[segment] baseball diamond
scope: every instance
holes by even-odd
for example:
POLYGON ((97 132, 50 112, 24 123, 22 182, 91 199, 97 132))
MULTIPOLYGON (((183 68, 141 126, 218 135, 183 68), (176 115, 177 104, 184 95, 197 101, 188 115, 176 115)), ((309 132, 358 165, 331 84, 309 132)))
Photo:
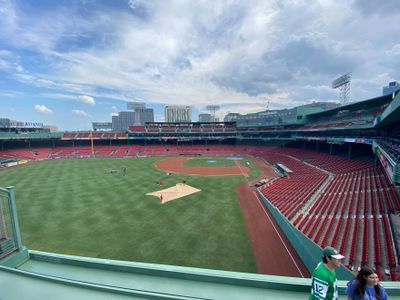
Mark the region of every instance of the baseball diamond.
POLYGON ((337 300, 361 298, 400 300, 400 4, 394 0, 300 1, 280 0, 276 1, 88 0, 0 0, 0 300, 84 299, 89 300, 249 300, 281 299, 337 300))
MULTIPOLYGON (((9 229, 16 224, 9 217, 0 222, 0 261, 11 257, 14 265, 20 264, 19 270, 57 276, 58 267, 47 269, 48 263, 67 261, 62 275, 69 280, 75 280, 77 272, 66 272, 78 259, 89 266, 96 266, 94 258, 101 259, 101 264, 109 262, 113 270, 121 265, 144 263, 146 271, 154 275, 165 267, 172 271, 185 266, 182 277, 198 268, 205 270, 200 277, 204 280, 207 272, 221 276, 212 283, 220 283, 224 272, 229 271, 229 281, 248 274, 280 275, 302 295, 307 294, 310 274, 320 260, 321 249, 328 245, 336 248, 343 258, 337 272, 338 278, 350 280, 364 264, 372 266, 383 281, 396 281, 398 277, 398 254, 400 201, 397 186, 400 180, 397 158, 399 145, 395 139, 375 138, 324 137, 318 128, 325 126, 316 113, 315 120, 305 125, 270 131, 263 127, 258 130, 236 128, 234 123, 213 124, 223 131, 209 138, 209 124, 149 124, 125 133, 116 133, 96 134, 97 141, 92 133, 62 133, 59 139, 35 140, 27 138, 30 134, 23 134, 23 140, 1 139, 0 182, 10 190, 2 189, 13 200, 14 190, 20 223, 19 229, 9 229), (170 141, 163 138, 167 130, 176 134, 183 129, 195 139, 170 141), (215 139, 222 133, 231 138, 215 139)), ((391 97, 387 96, 368 101, 377 106, 390 103, 391 97)), ((392 297, 398 294, 390 283, 385 283, 392 297)), ((14 212, 3 208, 12 206, 2 203, 1 215, 14 212)), ((257 291, 247 291, 258 299, 263 299, 257 291)), ((259 280, 251 275, 250 275, 253 289, 259 280)), ((84 281, 90 282, 89 273, 84 271, 84 281)), ((372 110, 358 103, 354 108, 372 110)), ((339 293, 343 294, 344 282, 339 284, 339 293)), ((240 279, 241 286, 250 282, 240 279)), ((287 297, 291 291, 280 292, 287 297)), ((167 275, 168 280, 178 277, 167 275)))
MULTIPOLYGON (((253 225, 257 218, 248 218, 248 212, 260 211, 259 219, 271 221, 265 214, 261 206, 254 208, 248 206, 248 198, 253 196, 252 190, 239 189, 235 197, 236 186, 241 182, 249 183, 248 178, 266 177, 257 166, 261 166, 271 175, 276 174, 262 160, 249 158, 252 167, 244 166, 236 159, 233 167, 188 166, 184 164, 192 157, 171 156, 171 157, 128 159, 100 159, 45 161, 29 164, 19 168, 0 173, 3 183, 11 182, 16 180, 20 206, 26 207, 24 202, 34 204, 35 209, 20 212, 24 241, 30 247, 40 250, 117 259, 165 263, 282 275, 303 277, 309 274, 287 240, 281 241, 279 236, 285 236, 272 224, 264 223, 253 225), (166 248, 181 246, 186 253, 191 248, 186 241, 186 232, 192 227, 202 228, 204 221, 208 224, 204 233, 208 235, 209 244, 206 249, 218 240, 214 252, 202 251, 203 247, 191 251, 190 259, 183 256, 174 254, 168 257, 161 247, 159 251, 153 251, 162 243, 166 248), (136 251, 132 251, 128 238, 123 236, 125 226, 135 231, 134 240, 145 240, 145 236, 153 236, 154 243, 142 245, 136 251), (144 195, 156 196, 158 202, 163 204, 183 197, 182 204, 162 211, 158 211, 151 197, 145 208, 141 208, 144 195), (195 212, 201 207, 197 203, 193 206, 193 200, 199 201, 206 206, 208 212, 204 220, 200 219, 196 223, 192 214, 181 214, 173 211, 183 208, 195 212), (191 224, 183 224, 184 230, 162 223, 170 214, 175 214, 174 221, 191 216, 191 224), (53 225, 47 233, 31 231, 39 214, 43 221, 53 225), (113 248, 103 247, 99 239, 108 243, 114 240, 100 234, 93 236, 91 231, 100 232, 101 227, 103 232, 128 243, 113 242, 113 248), (143 170, 123 177, 109 177, 109 174, 118 173, 127 167, 131 170, 143 170), (135 222, 128 218, 128 213, 141 220, 148 214, 155 216, 147 222, 135 222), (218 212, 222 204, 226 213, 228 202, 233 213, 222 218, 218 212), (233 248, 218 247, 223 239, 222 235, 230 239, 233 248), (180 240, 178 244, 169 246, 169 237, 172 232, 180 240), (24 186, 30 182, 37 182, 27 191, 19 191, 19 186, 24 186), (283 270, 279 267, 282 263, 295 266, 283 270), (123 225, 109 222, 116 218, 123 220, 123 225), (269 262, 268 249, 272 249, 273 263, 269 262), (217 263, 214 259, 222 255, 227 258, 217 263), (137 231, 133 229, 144 226, 151 229, 137 231), (233 221, 225 230, 219 232, 221 222, 224 228, 233 221), (238 196, 242 213, 235 202, 238 196), (33 203, 31 197, 32 193, 38 195, 33 203), (229 201, 215 202, 214 199, 225 199, 229 201), (244 222, 248 234, 241 227, 244 222), (97 169, 108 169, 105 174, 97 169), (157 178, 157 185, 153 187, 152 183, 157 178), (268 245, 275 240, 273 249, 268 245), (137 253, 154 253, 148 256, 137 253), (56 233, 61 238, 51 238, 56 233), (265 231, 271 238, 265 239, 265 231), (87 214, 90 209, 94 209, 93 213, 87 214), (52 209, 43 214, 50 206, 52 209), (39 193, 45 189, 48 193, 39 193), (147 192, 139 193, 141 189, 147 192), (247 248, 250 242, 252 248, 247 248), (203 188, 198 189, 190 185, 203 188), (227 255, 227 249, 231 254, 227 255)), ((201 230, 196 229, 198 240, 202 240, 201 230)))

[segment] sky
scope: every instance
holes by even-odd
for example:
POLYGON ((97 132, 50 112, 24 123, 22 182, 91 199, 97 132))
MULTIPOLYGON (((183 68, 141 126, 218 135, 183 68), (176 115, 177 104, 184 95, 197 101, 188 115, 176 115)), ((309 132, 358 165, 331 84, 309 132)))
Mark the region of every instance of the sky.
POLYGON ((202 0, 0 0, 0 117, 29 122, 37 122, 57 126, 61 130, 89 130, 92 122, 111 122, 111 116, 126 109, 126 101, 144 102, 155 111, 155 121, 164 121, 163 112, 165 105, 190 105, 193 109, 193 121, 198 121, 197 113, 207 113, 206 105, 220 105, 215 115, 221 119, 229 112, 248 113, 274 109, 290 108, 315 101, 339 101, 339 91, 331 88, 332 80, 351 71, 351 101, 365 100, 382 95, 382 87, 395 80, 400 81, 400 7, 397 0, 322 0, 318 1, 292 0, 202 0))

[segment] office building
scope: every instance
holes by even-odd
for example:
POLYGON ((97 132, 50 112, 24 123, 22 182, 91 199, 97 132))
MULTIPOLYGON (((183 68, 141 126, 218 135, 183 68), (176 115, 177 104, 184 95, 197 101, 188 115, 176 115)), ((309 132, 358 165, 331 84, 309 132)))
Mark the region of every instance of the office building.
POLYGON ((146 108, 146 104, 143 102, 127 102, 127 109, 129 110, 133 110, 146 108))
POLYGON ((129 126, 131 126, 135 124, 135 112, 129 111, 121 111, 123 112, 119 112, 119 114, 115 116, 112 116, 112 130, 115 131, 127 131, 129 126))
POLYGON ((164 112, 165 122, 191 122, 192 116, 192 110, 190 106, 166 106, 164 112))
POLYGON ((153 109, 147 108, 136 108, 134 111, 134 125, 139 126, 143 125, 147 122, 154 122, 154 113, 153 109))
POLYGON ((214 119, 212 115, 208 113, 201 113, 203 114, 199 114, 198 118, 198 122, 214 122, 214 119))
POLYGON ((394 82, 390 82, 388 86, 383 87, 383 96, 391 94, 399 90, 400 90, 400 84, 396 81, 392 81, 394 82))

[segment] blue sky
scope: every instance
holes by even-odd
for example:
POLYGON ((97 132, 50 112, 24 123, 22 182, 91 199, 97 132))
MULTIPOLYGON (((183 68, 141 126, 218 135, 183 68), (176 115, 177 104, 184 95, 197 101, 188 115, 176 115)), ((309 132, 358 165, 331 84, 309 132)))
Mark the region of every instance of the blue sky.
POLYGON ((373 0, 331 1, 274 0, 270 1, 153 0, 0 0, 0 117, 58 126, 62 130, 90 129, 91 121, 111 121, 111 115, 126 109, 126 101, 146 102, 148 108, 154 108, 156 121, 163 121, 163 106, 168 105, 191 105, 194 109, 193 121, 197 121, 197 113, 206 111, 205 107, 213 103, 221 106, 216 116, 222 117, 229 112, 247 113, 265 110, 268 101, 270 109, 286 108, 317 101, 334 101, 339 99, 338 91, 329 88, 334 78, 352 71, 351 100, 358 101, 381 95, 383 86, 394 80, 400 80, 400 9, 397 1, 373 0))

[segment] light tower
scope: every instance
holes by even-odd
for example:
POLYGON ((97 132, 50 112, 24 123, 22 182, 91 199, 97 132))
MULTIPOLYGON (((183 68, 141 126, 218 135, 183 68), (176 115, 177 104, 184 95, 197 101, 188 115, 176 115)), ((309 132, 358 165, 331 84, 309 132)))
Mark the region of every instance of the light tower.
POLYGON ((213 119, 214 123, 216 119, 215 118, 215 112, 220 109, 220 106, 218 105, 208 105, 207 104, 206 109, 211 112, 213 119))
POLYGON ((336 79, 332 82, 332 88, 334 89, 339 88, 340 94, 340 99, 341 105, 345 105, 349 103, 350 97, 350 87, 351 77, 351 73, 347 73, 347 74, 341 76, 336 79))

